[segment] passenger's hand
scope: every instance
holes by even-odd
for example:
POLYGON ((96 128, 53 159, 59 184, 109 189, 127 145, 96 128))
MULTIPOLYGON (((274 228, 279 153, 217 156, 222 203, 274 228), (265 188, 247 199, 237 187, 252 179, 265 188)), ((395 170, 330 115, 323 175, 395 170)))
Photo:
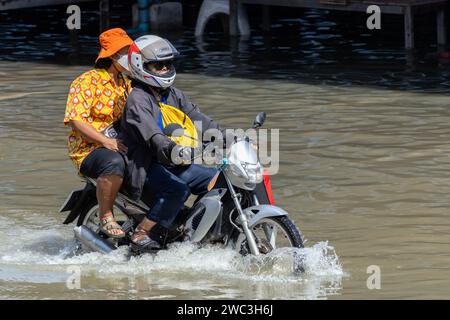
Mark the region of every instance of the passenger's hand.
POLYGON ((111 138, 107 138, 103 141, 102 145, 106 148, 113 151, 127 153, 128 149, 120 140, 111 138))

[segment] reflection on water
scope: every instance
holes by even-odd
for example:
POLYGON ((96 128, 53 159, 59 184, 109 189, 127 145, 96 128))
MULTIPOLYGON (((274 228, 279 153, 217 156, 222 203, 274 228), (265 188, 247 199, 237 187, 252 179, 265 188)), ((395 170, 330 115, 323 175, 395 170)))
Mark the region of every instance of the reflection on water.
MULTIPOLYGON (((213 76, 292 81, 313 84, 324 84, 344 86, 352 85, 369 86, 413 91, 446 92, 450 87, 448 61, 444 59, 438 59, 435 37, 435 25, 429 23, 431 15, 418 15, 416 23, 422 26, 416 35, 417 49, 411 53, 404 52, 403 21, 400 16, 387 16, 383 18, 383 28, 379 31, 368 31, 359 14, 312 9, 283 11, 274 17, 270 36, 261 32, 258 12, 249 10, 253 35, 248 39, 230 39, 212 25, 208 27, 209 32, 201 39, 194 38, 194 27, 187 27, 181 31, 164 34, 181 52, 181 56, 176 63, 178 71, 213 76)), ((78 43, 74 43, 65 27, 67 15, 64 6, 20 11, 0 12, 0 60, 15 61, 38 61, 55 63, 91 65, 98 52, 98 16, 96 5, 87 3, 81 6, 83 21, 82 28, 78 33, 78 43), (41 16, 49 17, 43 22, 41 16)), ((111 21, 112 26, 126 27, 131 18, 127 5, 115 4, 111 21)), ((140 34, 132 34, 135 39, 140 34)))

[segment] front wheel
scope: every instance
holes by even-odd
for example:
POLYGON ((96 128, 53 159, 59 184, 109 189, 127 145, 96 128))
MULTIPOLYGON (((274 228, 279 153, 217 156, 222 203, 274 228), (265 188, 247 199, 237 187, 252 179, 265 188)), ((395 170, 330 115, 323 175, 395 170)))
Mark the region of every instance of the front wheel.
MULTIPOLYGON (((255 223, 251 228, 254 235, 260 254, 266 254, 276 249, 289 247, 302 248, 304 247, 302 237, 299 231, 293 222, 286 216, 273 217, 264 218, 255 223)), ((248 255, 250 251, 245 234, 240 232, 235 238, 234 244, 234 248, 243 255, 248 255)))

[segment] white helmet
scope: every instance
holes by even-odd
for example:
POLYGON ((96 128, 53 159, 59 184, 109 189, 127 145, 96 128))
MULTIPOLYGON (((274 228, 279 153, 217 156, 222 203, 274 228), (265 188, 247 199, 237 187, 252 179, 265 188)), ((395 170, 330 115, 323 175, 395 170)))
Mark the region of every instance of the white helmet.
POLYGON ((172 85, 176 76, 175 68, 171 62, 179 53, 169 41, 160 37, 152 35, 138 37, 130 47, 128 54, 128 59, 131 77, 149 85, 155 87, 166 88, 172 85), (147 67, 148 63, 162 62, 166 61, 169 65, 169 70, 163 74, 157 74, 150 71, 147 67))

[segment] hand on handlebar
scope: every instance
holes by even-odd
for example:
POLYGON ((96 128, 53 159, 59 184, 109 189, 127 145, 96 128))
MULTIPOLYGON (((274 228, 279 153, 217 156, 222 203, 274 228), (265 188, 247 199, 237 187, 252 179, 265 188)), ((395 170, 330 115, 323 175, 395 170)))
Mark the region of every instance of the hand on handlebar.
POLYGON ((172 150, 172 162, 177 165, 188 165, 192 163, 195 155, 195 149, 190 147, 186 147, 178 145, 176 145, 172 150))
MULTIPOLYGON (((210 142, 203 142, 198 148, 186 147, 180 145, 176 145, 172 150, 172 162, 176 165, 188 165, 194 163, 194 160, 197 164, 197 159, 201 157, 201 161, 198 161, 199 164, 208 165, 215 163, 220 159, 222 159, 225 155, 227 150, 226 146, 219 145, 214 141, 210 142)), ((220 164, 221 160, 219 160, 220 164)))

